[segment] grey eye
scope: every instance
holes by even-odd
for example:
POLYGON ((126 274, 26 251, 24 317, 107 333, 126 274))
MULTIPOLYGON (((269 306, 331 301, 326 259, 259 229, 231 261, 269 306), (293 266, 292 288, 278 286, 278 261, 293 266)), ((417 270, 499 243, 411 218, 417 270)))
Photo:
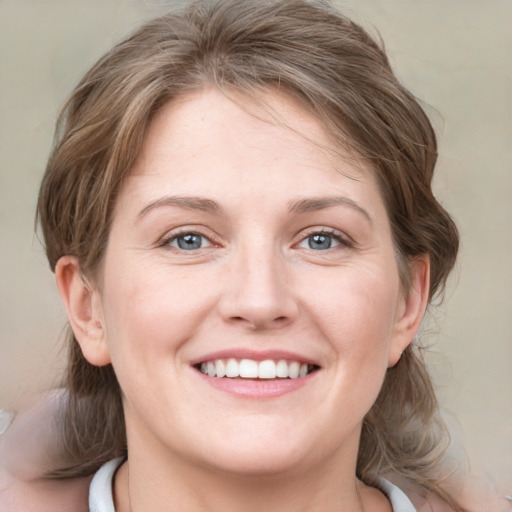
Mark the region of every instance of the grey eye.
POLYGON ((174 238, 169 245, 176 247, 182 250, 196 250, 201 248, 206 245, 210 245, 208 241, 201 235, 196 233, 187 233, 185 234, 179 235, 174 238))
POLYGON ((307 237, 308 248, 315 250, 325 250, 331 248, 333 241, 331 235, 320 233, 316 233, 307 237))

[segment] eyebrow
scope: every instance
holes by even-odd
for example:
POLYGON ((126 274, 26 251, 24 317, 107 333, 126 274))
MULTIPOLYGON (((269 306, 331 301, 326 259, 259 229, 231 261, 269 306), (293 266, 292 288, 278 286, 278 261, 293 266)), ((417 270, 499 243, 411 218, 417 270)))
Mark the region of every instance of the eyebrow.
POLYGON ((162 207, 178 207, 194 211, 210 212, 219 214, 223 211, 219 204, 213 200, 199 197, 173 196, 166 196, 153 201, 142 209, 137 216, 137 220, 153 210, 162 207))
POLYGON ((326 196, 328 197, 306 198, 293 201, 289 205, 289 209, 291 213, 305 213, 329 208, 340 205, 347 206, 357 211, 365 216, 370 223, 372 223, 372 218, 368 212, 356 202, 349 198, 338 196, 326 196))
MULTIPOLYGON (((153 210, 162 207, 177 207, 195 211, 209 212, 219 214, 223 214, 223 209, 216 201, 206 198, 191 196, 165 196, 150 203, 141 210, 137 216, 137 220, 153 210)), ((357 203, 351 199, 340 196, 326 196, 328 197, 309 198, 305 198, 290 202, 288 206, 290 213, 305 213, 329 208, 340 205, 347 206, 357 211, 365 216, 370 223, 372 223, 372 219, 367 211, 357 203)))

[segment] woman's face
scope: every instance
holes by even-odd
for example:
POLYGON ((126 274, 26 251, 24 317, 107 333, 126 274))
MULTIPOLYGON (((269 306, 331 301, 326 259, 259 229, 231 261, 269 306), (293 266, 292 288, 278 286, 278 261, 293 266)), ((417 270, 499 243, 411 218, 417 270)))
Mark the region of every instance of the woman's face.
MULTIPOLYGON (((387 368, 395 363, 414 335, 424 305, 402 294, 388 217, 372 172, 363 164, 321 148, 331 145, 319 122, 288 97, 269 92, 265 99, 284 123, 269 122, 269 115, 250 105, 251 114, 216 91, 204 91, 165 106, 152 122, 140 157, 118 198, 101 275, 92 302, 93 315, 102 330, 103 363, 111 361, 122 386, 130 453, 143 449, 149 458, 160 457, 230 471, 252 473, 288 471, 329 460, 355 463, 361 421, 377 396, 387 368)), ((95 361, 89 352, 86 338, 84 354, 95 361)))

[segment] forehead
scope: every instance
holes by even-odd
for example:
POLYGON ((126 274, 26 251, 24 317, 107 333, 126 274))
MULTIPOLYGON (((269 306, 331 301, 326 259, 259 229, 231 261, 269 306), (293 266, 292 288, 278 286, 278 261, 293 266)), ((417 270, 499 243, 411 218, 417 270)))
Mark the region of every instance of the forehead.
POLYGON ((185 96, 167 104, 158 112, 149 126, 141 152, 126 182, 121 195, 134 194, 158 195, 164 186, 188 194, 208 192, 225 196, 236 195, 248 187, 257 190, 280 190, 285 197, 287 192, 299 194, 323 194, 341 186, 356 194, 361 185, 374 187, 374 173, 367 164, 334 143, 326 127, 297 101, 285 94, 268 91, 256 100, 251 100, 240 94, 227 95, 212 89, 185 96), (290 180, 294 189, 290 190, 290 180))

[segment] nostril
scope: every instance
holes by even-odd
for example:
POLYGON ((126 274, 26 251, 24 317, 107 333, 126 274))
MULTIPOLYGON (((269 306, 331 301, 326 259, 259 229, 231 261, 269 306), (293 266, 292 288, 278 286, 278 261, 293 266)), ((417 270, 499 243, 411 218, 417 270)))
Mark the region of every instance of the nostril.
POLYGON ((253 318, 248 315, 247 317, 240 315, 235 316, 231 316, 229 320, 230 321, 236 324, 247 324, 251 326, 256 329, 278 327, 283 327, 289 322, 289 317, 285 315, 278 316, 272 319, 271 315, 267 321, 265 318, 253 318))

